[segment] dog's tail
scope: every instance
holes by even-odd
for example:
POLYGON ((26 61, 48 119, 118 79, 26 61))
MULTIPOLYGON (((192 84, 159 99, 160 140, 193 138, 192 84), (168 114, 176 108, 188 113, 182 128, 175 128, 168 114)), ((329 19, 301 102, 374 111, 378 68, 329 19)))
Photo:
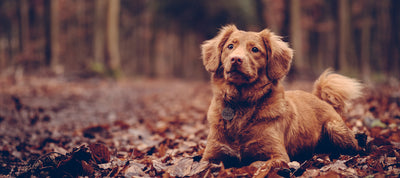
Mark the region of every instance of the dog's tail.
POLYGON ((326 101, 334 107, 337 112, 341 114, 345 111, 346 107, 349 103, 350 100, 355 99, 361 96, 361 91, 363 87, 361 83, 354 79, 346 77, 342 75, 336 74, 330 69, 328 69, 323 72, 319 78, 314 84, 312 93, 322 100, 326 101))

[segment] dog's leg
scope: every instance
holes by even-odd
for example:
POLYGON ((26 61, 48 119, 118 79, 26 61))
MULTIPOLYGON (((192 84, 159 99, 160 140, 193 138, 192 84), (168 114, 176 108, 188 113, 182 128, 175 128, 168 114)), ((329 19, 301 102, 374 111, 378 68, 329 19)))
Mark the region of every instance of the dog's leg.
POLYGON ((239 165, 240 161, 240 155, 235 150, 224 144, 222 144, 216 141, 209 141, 204 152, 203 157, 201 161, 207 161, 215 163, 219 163, 221 161, 224 163, 225 167, 230 167, 239 165))
POLYGON ((260 159, 262 157, 270 158, 266 161, 264 165, 259 168, 253 176, 259 178, 267 176, 270 172, 273 172, 274 168, 288 168, 287 162, 288 164, 290 161, 290 159, 288 155, 284 145, 283 145, 278 142, 270 142, 272 143, 267 146, 264 145, 263 151, 267 154, 263 156, 259 155, 260 159))
POLYGON ((334 145, 336 150, 333 150, 346 154, 356 154, 361 150, 363 150, 359 146, 354 134, 351 131, 345 124, 341 117, 338 115, 336 115, 326 122, 323 127, 324 131, 330 142, 334 145))
POLYGON ((259 168, 256 172, 253 177, 258 178, 262 178, 266 177, 269 173, 273 171, 274 168, 288 168, 288 167, 287 163, 290 161, 280 157, 275 158, 273 156, 271 159, 264 163, 264 165, 259 168))

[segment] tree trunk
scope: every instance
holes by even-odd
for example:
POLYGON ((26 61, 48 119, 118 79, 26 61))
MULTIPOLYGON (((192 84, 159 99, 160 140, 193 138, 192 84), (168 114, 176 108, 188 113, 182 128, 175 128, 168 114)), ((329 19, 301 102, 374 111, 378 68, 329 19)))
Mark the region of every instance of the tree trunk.
POLYGON ((338 7, 339 13, 339 69, 343 72, 349 72, 349 68, 348 64, 349 56, 348 51, 350 47, 351 35, 350 37, 351 32, 350 19, 350 5, 349 0, 339 0, 339 9, 338 7))
POLYGON ((294 59, 294 68, 296 73, 300 74, 307 69, 307 65, 304 60, 304 51, 302 47, 303 37, 301 22, 301 7, 300 0, 290 0, 290 15, 291 19, 290 24, 290 34, 292 46, 295 52, 294 59))
POLYGON ((392 70, 392 74, 393 76, 398 78, 399 80, 400 74, 400 50, 393 50, 396 49, 400 49, 400 1, 391 1, 390 7, 391 7, 390 13, 391 12, 390 17, 391 15, 392 33, 393 35, 391 39, 391 43, 390 46, 392 46, 391 55, 392 60, 393 58, 392 70))
POLYGON ((283 30, 286 13, 285 4, 285 0, 262 0, 262 3, 264 7, 263 13, 263 18, 268 26, 269 29, 278 34, 282 34, 282 30, 283 30))
POLYGON ((108 3, 107 24, 107 38, 106 36, 107 43, 107 64, 109 68, 114 74, 120 70, 120 63, 119 42, 119 22, 120 4, 120 0, 109 0, 108 3))
POLYGON ((106 25, 105 20, 106 16, 105 14, 107 6, 107 0, 96 0, 95 3, 95 13, 93 30, 94 34, 93 41, 93 52, 94 58, 92 62, 91 66, 95 71, 100 72, 104 72, 103 66, 104 68, 105 56, 104 58, 105 52, 105 35, 106 37, 105 29, 106 25))
POLYGON ((393 37, 391 30, 392 30, 390 19, 390 1, 388 0, 384 0, 379 2, 377 16, 378 24, 377 22, 378 28, 379 46, 381 54, 379 54, 380 60, 380 62, 383 62, 383 73, 385 74, 385 78, 388 79, 390 78, 390 72, 392 68, 392 61, 390 49, 390 42, 393 37))
POLYGON ((45 13, 45 33, 46 37, 45 58, 45 64, 53 69, 55 69, 58 67, 59 63, 59 44, 58 40, 59 30, 59 20, 58 16, 59 10, 59 0, 46 0, 44 1, 45 13))
POLYGON ((51 0, 45 0, 44 3, 44 13, 45 23, 44 21, 45 27, 45 47, 44 51, 45 55, 45 62, 46 66, 50 66, 51 62, 52 49, 51 48, 52 46, 51 41, 52 43, 51 36, 51 0))
POLYGON ((372 17, 370 16, 371 10, 370 11, 371 1, 367 1, 364 3, 366 3, 363 14, 362 24, 361 31, 361 61, 360 59, 361 67, 361 74, 364 81, 368 83, 370 82, 370 73, 371 75, 370 67, 371 59, 370 61, 371 51, 371 33, 372 17))
POLYGON ((6 50, 5 51, 6 47, 5 47, 4 43, 0 43, 0 71, 1 69, 3 72, 4 67, 5 69, 7 65, 6 58, 6 54, 5 56, 6 50))
POLYGON ((27 50, 29 43, 29 23, 28 4, 27 0, 19 0, 17 1, 18 5, 18 14, 19 32, 19 49, 21 53, 27 52, 25 51, 27 50))
POLYGON ((60 29, 59 22, 59 0, 50 0, 52 1, 51 6, 51 27, 52 53, 52 61, 51 65, 52 69, 57 70, 58 72, 59 62, 59 53, 60 49, 59 38, 59 33, 60 29))

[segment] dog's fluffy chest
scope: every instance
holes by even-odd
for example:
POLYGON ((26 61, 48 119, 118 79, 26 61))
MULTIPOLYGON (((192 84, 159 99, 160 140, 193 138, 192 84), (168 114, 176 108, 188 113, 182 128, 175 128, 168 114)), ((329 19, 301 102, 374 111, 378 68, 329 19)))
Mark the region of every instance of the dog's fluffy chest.
MULTIPOLYGON (((234 110, 234 115, 232 119, 229 120, 225 119, 221 116, 220 117, 220 124, 223 126, 219 128, 223 128, 223 132, 228 142, 233 143, 242 144, 250 140, 254 139, 254 134, 252 133, 254 129, 252 129, 254 125, 257 121, 258 115, 257 109, 259 109, 255 106, 222 106, 225 108, 227 107, 232 108, 233 112, 234 110)), ((218 115, 222 115, 222 111, 221 113, 218 115)))

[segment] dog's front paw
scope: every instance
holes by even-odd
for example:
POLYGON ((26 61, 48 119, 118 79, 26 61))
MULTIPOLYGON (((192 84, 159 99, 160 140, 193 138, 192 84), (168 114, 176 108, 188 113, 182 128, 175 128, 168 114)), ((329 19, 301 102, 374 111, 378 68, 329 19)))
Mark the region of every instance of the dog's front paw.
POLYGON ((230 145, 223 144, 216 142, 211 142, 207 144, 207 147, 203 155, 202 161, 208 161, 212 163, 218 164, 222 161, 225 167, 230 167, 239 166, 240 164, 240 154, 229 146, 230 145))
POLYGON ((270 174, 278 174, 283 172, 287 172, 284 170, 289 168, 289 167, 287 163, 282 159, 273 159, 269 160, 262 166, 258 169, 254 175, 255 178, 263 178, 267 176, 273 176, 270 174))

